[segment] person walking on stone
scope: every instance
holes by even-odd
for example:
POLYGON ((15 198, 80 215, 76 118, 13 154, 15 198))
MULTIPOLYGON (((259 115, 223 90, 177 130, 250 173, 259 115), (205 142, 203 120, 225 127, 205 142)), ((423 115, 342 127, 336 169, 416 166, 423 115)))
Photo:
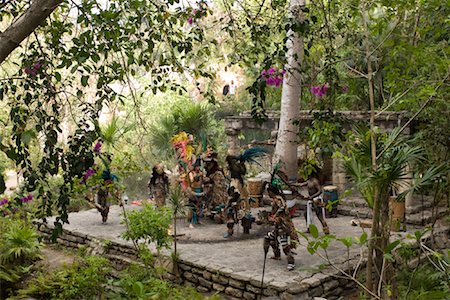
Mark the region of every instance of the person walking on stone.
MULTIPOLYGON (((281 260, 281 256, 280 245, 287 258, 288 263, 287 268, 290 271, 295 269, 295 263, 294 254, 292 250, 295 246, 295 244, 299 239, 294 225, 291 219, 287 210, 287 207, 280 202, 276 201, 278 209, 276 213, 272 217, 274 225, 274 229, 268 233, 264 238, 264 242, 263 247, 266 254, 270 246, 274 252, 274 256, 270 259, 281 260)), ((268 194, 277 198, 276 200, 281 200, 272 191, 268 194)))
POLYGON ((167 175, 165 174, 163 164, 158 164, 153 167, 152 172, 152 176, 148 184, 150 195, 155 203, 157 207, 162 207, 165 205, 168 192, 169 188, 169 180, 167 175))
POLYGON ((307 203, 307 207, 305 213, 305 217, 307 225, 307 232, 309 232, 309 225, 313 223, 313 210, 321 223, 323 230, 325 234, 330 234, 329 228, 325 219, 324 202, 322 196, 322 188, 316 174, 312 173, 309 177, 308 180, 300 184, 300 187, 306 186, 308 190, 308 197, 306 197, 307 203))

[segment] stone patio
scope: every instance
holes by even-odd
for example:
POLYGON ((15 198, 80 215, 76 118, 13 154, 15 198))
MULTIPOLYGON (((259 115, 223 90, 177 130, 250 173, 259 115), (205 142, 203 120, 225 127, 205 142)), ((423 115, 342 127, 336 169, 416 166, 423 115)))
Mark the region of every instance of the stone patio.
MULTIPOLYGON (((239 299, 257 299, 259 295, 264 256, 263 237, 270 227, 266 225, 253 225, 250 235, 244 235, 241 228, 235 228, 235 236, 229 239, 222 238, 227 226, 215 224, 208 220, 192 229, 188 228, 187 223, 181 219, 177 228, 177 234, 182 234, 178 241, 178 249, 181 273, 178 279, 202 292, 217 292, 239 299)), ((319 295, 334 300, 356 288, 355 283, 339 276, 339 272, 327 265, 319 256, 310 254, 306 249, 307 242, 301 237, 301 242, 295 251, 296 267, 295 271, 288 271, 284 253, 281 261, 267 259, 263 295, 285 299, 309 299, 319 295)), ((93 253, 105 255, 120 266, 136 259, 136 253, 131 243, 122 239, 121 234, 125 229, 125 225, 121 224, 123 210, 118 206, 112 206, 107 224, 102 224, 100 214, 94 209, 70 214, 69 218, 70 224, 64 224, 64 233, 57 241, 71 248, 89 247, 93 253)), ((331 243, 326 254, 335 265, 344 269, 353 268, 359 263, 362 269, 365 263, 360 257, 360 250, 357 246, 350 249, 350 261, 346 260, 346 248, 340 243, 331 243)), ((352 216, 340 216, 337 218, 327 219, 332 234, 339 236, 361 236, 363 228, 350 225, 352 216)), ((164 250, 159 263, 172 272, 169 250, 164 250)), ((306 230, 304 218, 297 217, 292 220, 299 231, 306 230)), ((51 225, 40 227, 42 232, 49 233, 51 225)), ((125 210, 138 209, 133 205, 125 205, 125 210)), ((406 233, 394 233, 394 237, 404 237, 406 233)), ((254 215, 261 209, 253 208, 254 215)), ((169 273, 168 279, 176 278, 169 273)), ((52 224, 54 220, 50 219, 48 224, 52 224)))

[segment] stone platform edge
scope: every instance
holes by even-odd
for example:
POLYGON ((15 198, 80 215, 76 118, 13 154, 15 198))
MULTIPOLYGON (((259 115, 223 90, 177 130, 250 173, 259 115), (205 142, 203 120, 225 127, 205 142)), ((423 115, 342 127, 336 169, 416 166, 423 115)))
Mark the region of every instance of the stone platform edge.
MULTIPOLYGON (((155 266, 162 267, 168 272, 163 276, 168 280, 190 286, 203 293, 217 293, 227 295, 227 299, 258 299, 261 292, 261 284, 260 279, 253 279, 225 271, 183 260, 178 261, 178 274, 175 275, 172 258, 167 255, 155 255, 155 266)), ((329 268, 304 279, 295 284, 288 284, 272 281, 264 282, 263 289, 263 295, 267 297, 276 296, 282 299, 312 299, 318 296, 325 297, 330 300, 337 299, 347 294, 354 292, 357 287, 355 282, 341 276, 339 271, 329 268)), ((139 261, 137 252, 132 245, 112 241, 95 237, 75 231, 63 229, 63 233, 58 237, 56 242, 65 247, 77 250, 82 249, 93 255, 100 255, 109 259, 115 269, 122 270, 132 263, 139 261)), ((354 271, 348 270, 348 266, 355 266, 360 262, 359 271, 364 270, 366 262, 357 257, 347 262, 338 263, 338 266, 346 271, 354 271)), ((53 229, 44 223, 36 223, 39 232, 44 238, 44 242, 50 243, 49 238, 53 229)))

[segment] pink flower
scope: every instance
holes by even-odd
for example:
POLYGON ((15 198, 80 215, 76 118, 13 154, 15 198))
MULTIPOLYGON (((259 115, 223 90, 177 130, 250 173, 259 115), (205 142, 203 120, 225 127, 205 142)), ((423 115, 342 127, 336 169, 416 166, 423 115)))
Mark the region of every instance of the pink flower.
POLYGON ((347 93, 349 91, 349 87, 347 86, 343 86, 342 89, 342 93, 347 93))
POLYGON ((33 200, 33 197, 30 193, 29 195, 24 197, 20 199, 22 203, 26 203, 33 200))
POLYGON ((188 24, 191 25, 193 24, 193 18, 191 15, 188 19, 188 24))
POLYGON ((327 83, 321 86, 311 86, 311 90, 310 88, 312 94, 317 97, 321 97, 325 96, 329 88, 329 84, 327 83))
POLYGON ((97 142, 94 147, 94 150, 93 151, 97 153, 100 153, 102 146, 103 145, 99 142, 97 142))
POLYGON ((36 70, 35 72, 34 68, 30 68, 28 67, 24 69, 24 71, 27 75, 34 76, 36 75, 36 70))
POLYGON ((95 170, 91 168, 89 168, 83 175, 83 177, 81 181, 82 184, 86 184, 87 180, 93 175, 95 174, 95 170))
POLYGON ((281 70, 277 72, 278 71, 274 68, 272 67, 267 70, 263 70, 261 73, 261 80, 266 82, 265 83, 269 86, 280 87, 283 81, 283 75, 285 74, 285 70, 281 70))

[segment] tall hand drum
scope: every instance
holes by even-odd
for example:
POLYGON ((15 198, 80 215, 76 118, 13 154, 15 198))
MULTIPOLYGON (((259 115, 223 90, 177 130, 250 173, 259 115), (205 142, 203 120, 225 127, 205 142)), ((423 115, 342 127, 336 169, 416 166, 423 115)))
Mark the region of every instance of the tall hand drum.
POLYGON ((256 203, 251 206, 259 207, 260 205, 261 200, 263 196, 264 188, 264 184, 263 180, 256 178, 249 178, 247 181, 247 189, 250 197, 256 200, 256 203))
POLYGON ((329 217, 337 217, 337 215, 338 199, 339 199, 337 187, 333 186, 329 185, 331 186, 325 186, 323 189, 323 198, 328 208, 327 204, 331 202, 332 204, 332 209, 330 213, 328 209, 326 210, 328 218, 329 217))

